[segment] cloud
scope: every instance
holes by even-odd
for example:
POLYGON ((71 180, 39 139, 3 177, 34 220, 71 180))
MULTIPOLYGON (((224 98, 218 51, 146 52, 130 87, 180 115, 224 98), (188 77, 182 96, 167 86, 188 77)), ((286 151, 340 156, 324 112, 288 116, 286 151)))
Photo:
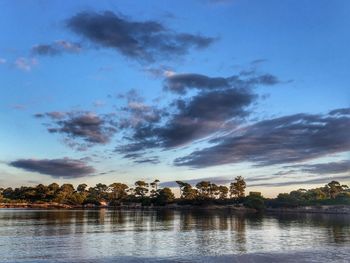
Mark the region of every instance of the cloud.
POLYGON ((126 98, 126 105, 120 108, 122 113, 118 121, 118 128, 128 134, 124 137, 129 143, 122 145, 116 147, 115 151, 124 155, 124 158, 134 159, 143 157, 139 152, 147 150, 158 146, 159 145, 150 134, 155 124, 160 122, 165 112, 155 106, 147 105, 142 97, 135 90, 131 90, 125 94, 120 94, 119 98, 126 98))
POLYGON ((350 151, 350 140, 349 136, 350 122, 350 115, 329 115, 296 114, 263 121, 238 129, 230 134, 211 141, 215 145, 193 152, 187 156, 176 159, 174 163, 179 166, 189 166, 198 168, 243 162, 250 162, 258 166, 263 166, 279 164, 302 162, 331 154, 350 151))
POLYGON ((75 43, 63 40, 59 40, 49 44, 42 44, 32 47, 31 52, 33 55, 48 56, 53 56, 60 55, 65 52, 72 53, 79 53, 81 50, 81 46, 79 43, 75 43))
POLYGON ((145 21, 139 22, 130 20, 122 15, 118 15, 110 11, 103 12, 105 13, 87 12, 80 12, 67 20, 67 27, 77 34, 92 42, 97 47, 111 48, 116 50, 123 55, 130 58, 145 62, 151 62, 157 60, 185 54, 191 49, 202 49, 207 47, 212 44, 215 40, 214 38, 184 33, 178 33, 165 27, 163 24, 155 21, 145 21))
POLYGON ((248 186, 250 187, 269 187, 288 186, 296 185, 309 184, 326 184, 334 180, 342 182, 350 180, 350 176, 339 176, 335 177, 325 177, 313 179, 305 180, 289 181, 285 182, 267 183, 262 183, 252 184, 248 186))
POLYGON ((47 117, 51 122, 47 124, 48 128, 47 128, 50 133, 58 133, 63 134, 67 144, 73 148, 81 149, 82 150, 88 147, 98 144, 105 144, 109 142, 117 130, 116 127, 117 125, 114 121, 114 114, 96 115, 95 113, 82 111, 84 112, 50 112, 42 114, 43 113, 36 114, 35 117, 40 118, 47 117))
POLYGON ((65 117, 66 115, 66 113, 62 112, 52 111, 54 112, 47 112, 46 115, 52 119, 61 119, 65 117))
POLYGON ((181 146, 195 140, 203 138, 224 128, 228 121, 239 120, 245 117, 249 114, 247 108, 257 97, 248 90, 238 89, 228 89, 226 90, 221 90, 205 92, 201 92, 195 96, 188 100, 179 99, 174 102, 178 111, 178 112, 171 117, 164 127, 158 128, 153 131, 158 135, 158 139, 160 139, 165 147, 172 147, 181 146))
POLYGON ((165 81, 165 86, 164 84, 165 89, 177 93, 181 94, 185 93, 185 89, 188 88, 209 89, 220 88, 226 88, 230 87, 230 83, 229 83, 228 79, 221 77, 209 77, 204 75, 192 73, 186 74, 174 74, 167 77, 165 81))
POLYGON ((156 164, 160 163, 160 161, 158 157, 154 156, 154 157, 145 158, 137 159, 133 162, 140 164, 148 163, 152 164, 156 164))
POLYGON ((168 76, 174 73, 170 67, 163 65, 159 65, 161 66, 153 67, 149 67, 151 66, 146 67, 143 71, 149 75, 150 76, 154 78, 162 78, 166 76, 168 76))
POLYGON ((31 58, 19 57, 21 58, 17 58, 14 64, 16 67, 17 68, 23 71, 31 71, 32 68, 38 64, 37 60, 35 58, 31 58))
POLYGON ((330 113, 328 114, 333 115, 350 115, 350 108, 340 108, 342 109, 338 109, 330 111, 330 113))
POLYGON ((2 58, 0 58, 0 64, 4 64, 8 61, 6 59, 2 58))
POLYGON ((152 148, 159 147, 159 143, 156 142, 152 140, 148 140, 144 139, 145 140, 142 140, 122 145, 116 147, 115 152, 122 153, 120 154, 125 154, 124 158, 129 158, 133 159, 137 157, 141 157, 143 155, 139 152, 145 151, 152 148))
POLYGON ((256 86, 267 85, 275 85, 282 82, 278 78, 270 74, 258 74, 255 68, 246 73, 242 73, 228 77, 210 77, 205 75, 193 73, 183 74, 178 74, 174 72, 165 72, 164 89, 173 93, 178 96, 171 101, 166 108, 160 109, 154 106, 147 106, 142 99, 138 98, 137 94, 131 94, 127 96, 128 105, 123 110, 127 113, 121 123, 120 129, 126 129, 130 132, 127 138, 130 142, 123 146, 115 148, 118 153, 128 154, 133 152, 148 151, 149 147, 167 150, 184 146, 199 140, 208 139, 209 137, 219 133, 225 133, 241 124, 250 113, 250 108, 258 97, 253 91, 256 86), (194 90, 185 96, 189 89, 194 90))
POLYGON ((304 172, 315 174, 329 174, 348 173, 350 176, 350 160, 342 160, 344 161, 336 162, 321 163, 315 164, 306 164, 300 165, 286 166, 283 168, 297 168, 304 172))
POLYGON ((66 112, 62 112, 54 111, 52 112, 40 113, 34 114, 34 117, 39 118, 50 117, 48 118, 55 119, 60 119, 64 118, 67 114, 66 112))
MULTIPOLYGON (((273 174, 275 175, 279 175, 277 176, 282 175, 282 176, 287 175, 294 174, 298 171, 296 170, 289 170, 285 171, 280 171, 273 174)), ((294 166, 284 166, 286 167, 282 167, 285 168, 292 167, 294 166)))
POLYGON ((145 124, 155 123, 159 121, 162 117, 163 111, 155 106, 151 106, 146 104, 143 98, 134 90, 132 90, 123 96, 126 98, 127 102, 126 106, 122 107, 121 110, 123 113, 123 117, 120 118, 119 125, 121 129, 136 127, 145 124))
POLYGON ((95 169, 91 166, 87 165, 84 161, 66 158, 61 159, 40 159, 42 160, 34 159, 20 159, 9 163, 9 165, 18 168, 28 171, 33 172, 37 172, 43 174, 49 175, 56 178, 75 178, 87 176, 95 173, 95 169))
POLYGON ((166 150, 178 147, 184 146, 197 140, 202 139, 233 126, 249 114, 248 108, 256 98, 256 95, 247 90, 241 89, 229 89, 223 90, 203 91, 188 99, 177 99, 171 103, 167 109, 159 109, 146 106, 142 103, 129 104, 128 111, 132 113, 131 115, 126 115, 124 120, 121 121, 120 129, 127 129, 132 134, 126 138, 130 143, 117 147, 116 151, 123 154, 127 154, 146 151, 153 148, 160 148, 166 150))
POLYGON ((231 87, 236 88, 251 88, 257 85, 265 85, 269 86, 276 85, 282 82, 275 76, 270 74, 257 74, 254 69, 248 73, 245 72, 225 78, 226 77, 210 77, 205 75, 193 73, 177 74, 172 74, 167 77, 164 82, 164 89, 176 93, 181 94, 185 94, 188 89, 206 90, 221 89, 226 89, 231 87))

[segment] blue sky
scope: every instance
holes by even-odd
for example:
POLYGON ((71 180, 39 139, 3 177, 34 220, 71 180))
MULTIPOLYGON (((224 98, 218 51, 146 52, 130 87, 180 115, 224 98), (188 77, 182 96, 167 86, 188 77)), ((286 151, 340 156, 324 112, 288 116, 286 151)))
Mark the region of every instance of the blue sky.
POLYGON ((297 188, 321 185, 333 178, 349 184, 349 106, 350 102, 348 70, 350 65, 349 1, 287 1, 199 0, 195 1, 73 1, 0 1, 0 28, 2 35, 0 46, 0 120, 2 124, 0 131, 0 184, 6 186, 55 182, 86 183, 92 185, 98 182, 109 183, 119 181, 131 184, 138 179, 152 180, 157 178, 167 186, 174 180, 198 180, 203 178, 225 184, 238 175, 246 177, 251 190, 260 190, 266 195, 297 188))

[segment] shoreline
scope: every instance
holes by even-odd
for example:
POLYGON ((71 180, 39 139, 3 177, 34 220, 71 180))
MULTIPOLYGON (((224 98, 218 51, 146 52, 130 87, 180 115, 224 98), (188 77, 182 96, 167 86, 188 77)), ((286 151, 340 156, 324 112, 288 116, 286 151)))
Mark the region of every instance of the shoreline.
POLYGON ((302 213, 323 214, 350 214, 350 206, 348 205, 325 205, 321 206, 310 206, 291 208, 267 208, 265 211, 268 213, 281 213, 279 214, 286 213, 302 213))
POLYGON ((237 212, 248 213, 255 213, 258 211, 254 209, 238 206, 228 205, 224 206, 216 205, 201 206, 187 205, 179 205, 157 206, 136 206, 132 205, 112 206, 104 205, 106 206, 100 206, 78 205, 71 205, 55 203, 0 203, 0 209, 58 209, 67 210, 78 209, 87 210, 96 209, 125 210, 206 210, 210 211, 217 210, 228 210, 237 212))
MULTIPOLYGON (((133 206, 129 205, 117 206, 97 206, 75 205, 71 205, 55 203, 0 203, 0 209, 53 209, 71 210, 78 209, 87 210, 91 209, 128 210, 190 210, 223 211, 225 210, 230 212, 241 213, 260 213, 257 210, 240 206, 226 205, 211 205, 205 206, 183 205, 154 206, 133 206)), ((325 205, 323 206, 311 206, 291 208, 266 208, 262 213, 276 213, 280 214, 287 213, 301 213, 324 214, 350 214, 350 205, 325 205)))

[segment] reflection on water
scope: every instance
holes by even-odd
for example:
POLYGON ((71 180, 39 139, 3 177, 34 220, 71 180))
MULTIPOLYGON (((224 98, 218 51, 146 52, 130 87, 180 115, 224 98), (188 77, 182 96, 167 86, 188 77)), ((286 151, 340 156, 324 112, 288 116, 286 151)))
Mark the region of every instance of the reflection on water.
POLYGON ((350 215, 322 215, 308 214, 263 216, 255 215, 237 215, 221 211, 175 211, 171 210, 153 211, 115 211, 103 210, 0 210, 0 254, 2 258, 1 262, 38 262, 39 259, 54 260, 58 262, 81 262, 103 260, 112 261, 119 260, 126 261, 127 257, 143 258, 152 261, 159 259, 190 261, 209 256, 242 255, 261 253, 313 253, 312 258, 324 260, 328 257, 339 260, 350 257, 350 215))

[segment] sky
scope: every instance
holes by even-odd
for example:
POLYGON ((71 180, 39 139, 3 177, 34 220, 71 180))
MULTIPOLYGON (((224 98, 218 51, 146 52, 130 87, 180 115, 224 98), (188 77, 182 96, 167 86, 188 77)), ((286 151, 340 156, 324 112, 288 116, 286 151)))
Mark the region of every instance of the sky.
POLYGON ((350 94, 349 89, 350 47, 350 2, 345 0, 264 0, 129 1, 31 1, 1 0, 0 5, 0 89, 0 186, 16 186, 55 182, 78 184, 83 182, 88 184, 122 182, 131 185, 137 180, 152 181, 159 178, 162 186, 176 187, 175 180, 182 180, 194 184, 203 179, 226 185, 239 175, 246 179, 249 191, 261 191, 266 197, 296 189, 322 186, 333 179, 350 185, 350 94))

